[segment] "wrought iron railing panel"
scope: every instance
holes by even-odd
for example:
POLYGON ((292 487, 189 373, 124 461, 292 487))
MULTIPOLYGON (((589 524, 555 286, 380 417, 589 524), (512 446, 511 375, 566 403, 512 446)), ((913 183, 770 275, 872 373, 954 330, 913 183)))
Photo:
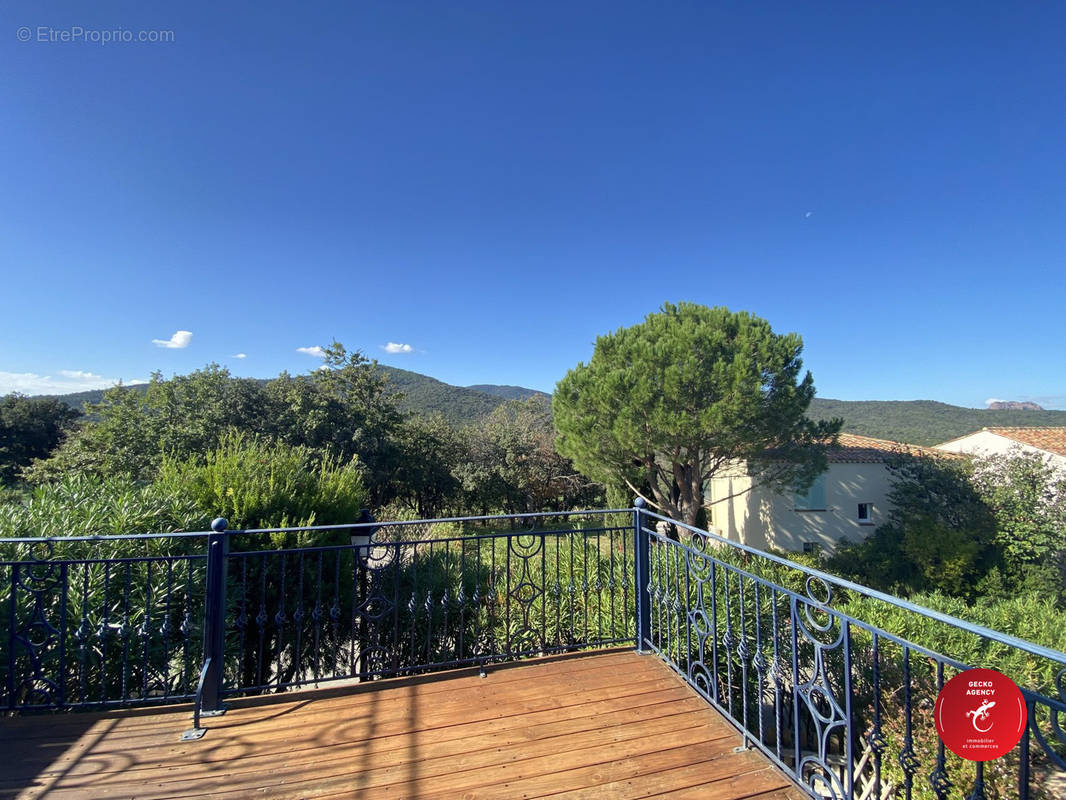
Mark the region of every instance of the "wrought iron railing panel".
POLYGON ((5 670, 4 705, 8 710, 162 702, 193 698, 203 657, 202 632, 205 561, 202 538, 117 537, 104 540, 1 541, 0 599, 7 635, 0 638, 0 662, 5 670))
POLYGON ((0 609, 8 635, 0 637, 4 703, 8 711, 136 704, 196 699, 216 708, 223 696, 289 689, 328 681, 377 678, 635 641, 632 512, 595 511, 227 532, 223 519, 213 533, 0 540, 0 609))
POLYGON ((1066 797, 1063 674, 1065 655, 920 608, 642 510, 638 529, 648 548, 647 587, 651 616, 638 645, 656 651, 704 697, 729 717, 749 742, 790 773, 816 798, 1066 797), (1029 709, 1030 724, 1018 748, 998 760, 984 764, 964 761, 945 749, 935 732, 931 713, 936 695, 947 680, 970 666, 997 667, 997 654, 1025 652, 1031 659, 1029 674, 1058 676, 1027 683, 1027 677, 1016 675, 1029 709), (935 649, 936 642, 918 642, 876 627, 854 615, 855 599, 889 605, 924 621, 973 636, 985 643, 988 663, 965 664, 935 649))
POLYGON ((505 530, 420 523, 381 525, 371 545, 349 544, 229 553, 228 560, 228 596, 225 687, 228 694, 273 690, 343 679, 369 679, 585 648, 633 643, 632 526, 606 524, 601 514, 580 525, 511 529, 508 517, 493 520, 505 530))

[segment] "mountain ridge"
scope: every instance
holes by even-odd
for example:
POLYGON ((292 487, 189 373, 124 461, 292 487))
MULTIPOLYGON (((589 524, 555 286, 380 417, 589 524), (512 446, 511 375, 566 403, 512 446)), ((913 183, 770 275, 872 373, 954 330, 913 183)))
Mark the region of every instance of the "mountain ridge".
MULTIPOLYGON (((875 400, 847 401, 828 398, 814 398, 807 414, 814 419, 844 418, 843 431, 929 447, 986 427, 1005 427, 1066 426, 1066 411, 1021 409, 967 408, 930 400, 875 400)), ((387 376, 391 387, 405 394, 400 406, 404 411, 417 415, 440 414, 453 425, 470 424, 481 419, 509 400, 537 397, 548 399, 549 394, 521 386, 486 384, 455 386, 423 374, 381 364, 377 366, 387 376)), ((82 411, 87 403, 100 402, 104 389, 52 396, 82 411)), ((130 389, 143 392, 148 384, 135 384, 130 389)))

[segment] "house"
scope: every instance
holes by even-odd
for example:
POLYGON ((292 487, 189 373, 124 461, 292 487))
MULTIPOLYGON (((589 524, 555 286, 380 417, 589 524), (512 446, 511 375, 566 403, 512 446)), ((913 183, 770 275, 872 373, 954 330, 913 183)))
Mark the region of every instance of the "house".
POLYGON ((784 494, 763 486, 752 488, 752 478, 740 467, 710 480, 706 497, 711 529, 720 535, 760 549, 773 548, 798 552, 830 550, 843 538, 855 541, 867 538, 886 518, 891 481, 887 463, 892 455, 946 457, 945 453, 938 450, 852 434, 840 434, 837 446, 828 452, 828 470, 818 477, 807 492, 784 494))
POLYGON ((978 431, 935 446, 937 449, 945 452, 981 455, 1002 454, 1014 451, 1039 454, 1050 464, 1066 474, 1066 427, 986 427, 978 431))

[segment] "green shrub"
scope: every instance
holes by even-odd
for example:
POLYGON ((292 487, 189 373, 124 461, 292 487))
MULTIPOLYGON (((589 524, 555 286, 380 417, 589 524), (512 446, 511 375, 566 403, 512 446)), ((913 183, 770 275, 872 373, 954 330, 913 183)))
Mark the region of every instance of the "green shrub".
POLYGON ((157 485, 187 498, 206 515, 226 517, 232 529, 243 529, 338 524, 355 521, 368 499, 356 460, 342 463, 331 455, 324 455, 306 447, 267 441, 232 431, 223 436, 219 446, 202 457, 183 459, 165 456, 157 485))
POLYGON ((15 630, 35 632, 36 652, 17 642, 12 653, 10 637, 0 637, 0 663, 14 663, 15 692, 19 703, 75 702, 184 694, 194 690, 199 667, 204 567, 202 536, 117 539, 116 534, 202 530, 210 519, 187 498, 156 485, 139 485, 126 478, 103 479, 82 473, 37 488, 22 502, 0 505, 0 561, 21 562, 17 565, 0 563, 0 606, 11 611, 15 630), (57 541, 33 545, 10 542, 12 537, 57 537, 90 536, 102 538, 86 541, 57 541), (41 637, 42 625, 50 625, 57 633, 41 637), (34 677, 38 669, 52 684, 34 677), (164 556, 175 557, 166 561, 152 560, 164 556))
POLYGON ((87 474, 73 474, 56 482, 39 486, 20 501, 0 504, 0 537, 106 536, 135 533, 167 533, 189 530, 203 530, 211 519, 207 512, 200 511, 192 500, 166 486, 139 484, 125 477, 102 478, 87 474))

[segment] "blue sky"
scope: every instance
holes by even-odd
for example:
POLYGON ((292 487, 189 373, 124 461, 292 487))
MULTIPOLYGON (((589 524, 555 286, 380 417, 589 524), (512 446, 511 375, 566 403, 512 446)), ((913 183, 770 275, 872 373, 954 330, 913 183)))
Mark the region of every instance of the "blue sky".
POLYGON ((751 310, 782 331, 800 332, 820 396, 847 399, 931 399, 980 408, 988 398, 1027 399, 1066 409, 1066 47, 1066 3, 862 3, 386 2, 270 7, 261 3, 7 3, 0 28, 0 168, 6 192, 0 193, 0 390, 47 391, 187 372, 216 360, 240 375, 264 377, 316 367, 316 355, 297 351, 337 340, 374 358, 456 384, 509 383, 549 390, 570 367, 590 357, 595 336, 639 321, 667 300, 751 310), (142 35, 164 42, 98 41, 142 35))

